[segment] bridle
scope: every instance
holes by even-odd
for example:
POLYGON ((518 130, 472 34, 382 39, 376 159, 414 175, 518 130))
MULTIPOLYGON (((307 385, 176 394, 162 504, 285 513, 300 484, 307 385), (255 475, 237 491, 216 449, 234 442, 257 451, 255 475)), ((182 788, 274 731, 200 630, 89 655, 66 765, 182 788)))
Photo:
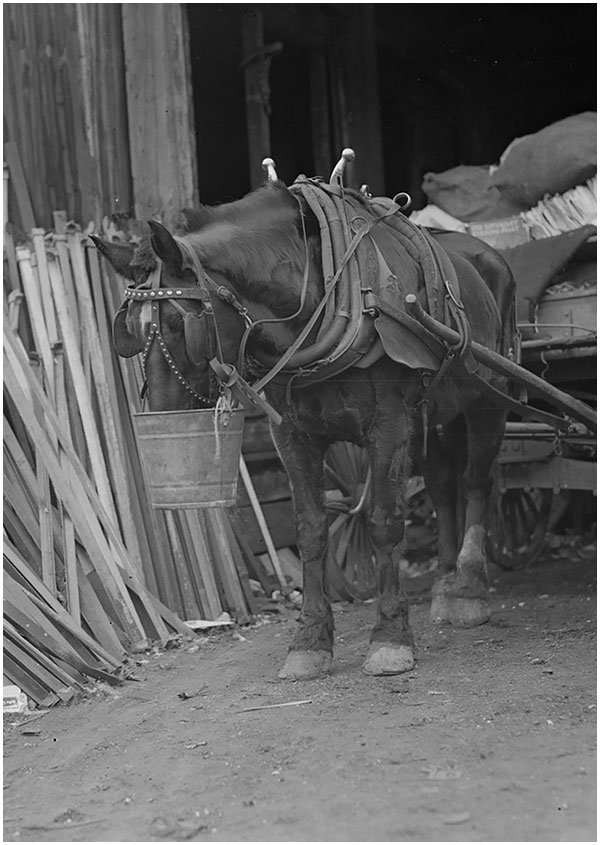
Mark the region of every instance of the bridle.
MULTIPOLYGON (((254 325, 246 308, 229 289, 222 285, 218 285, 206 272, 195 255, 184 246, 185 266, 193 271, 197 280, 195 287, 160 287, 163 262, 157 259, 157 266, 151 273, 143 287, 129 286, 124 291, 125 300, 118 313, 127 310, 130 302, 151 302, 151 317, 150 328, 141 353, 141 363, 144 382, 141 392, 142 399, 146 395, 148 382, 146 369, 147 359, 155 339, 169 368, 183 388, 204 407, 213 407, 214 397, 201 394, 185 379, 165 341, 161 327, 161 315, 160 304, 168 300, 182 316, 185 328, 190 321, 199 321, 194 330, 200 332, 209 338, 215 337, 214 347, 210 344, 206 354, 207 361, 216 356, 223 364, 223 356, 219 330, 211 297, 211 293, 235 309, 244 321, 248 333, 254 325), (200 313, 189 311, 180 304, 181 300, 195 301, 201 303, 200 313), (209 328, 209 320, 213 324, 209 328)), ((178 239, 180 246, 186 243, 178 239)), ((198 360, 192 360, 193 364, 199 364, 198 360)))

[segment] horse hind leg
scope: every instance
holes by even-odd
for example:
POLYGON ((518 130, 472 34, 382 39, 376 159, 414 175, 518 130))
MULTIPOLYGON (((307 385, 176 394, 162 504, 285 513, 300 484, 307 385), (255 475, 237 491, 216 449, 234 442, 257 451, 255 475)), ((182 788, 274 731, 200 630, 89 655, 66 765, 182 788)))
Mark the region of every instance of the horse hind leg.
POLYGON ((460 482, 467 463, 467 436, 464 418, 460 416, 445 426, 440 434, 435 428, 429 432, 425 454, 420 460, 420 467, 425 483, 426 489, 430 497, 436 513, 438 541, 438 575, 455 570, 458 551, 464 528, 464 507, 460 482))
POLYGON ((412 669, 415 665, 413 636, 409 624, 408 601, 400 579, 399 564, 392 557, 393 550, 404 537, 404 515, 403 496, 407 458, 407 444, 398 445, 398 419, 387 432, 379 429, 369 449, 372 474, 372 487, 368 521, 369 534, 374 547, 378 566, 379 589, 377 621, 371 632, 369 650, 363 668, 364 673, 371 675, 395 675, 412 669))
POLYGON ((463 534, 456 561, 456 569, 441 576, 436 582, 432 590, 431 621, 438 623, 448 622, 458 627, 473 627, 487 622, 491 615, 485 565, 485 545, 487 501, 492 488, 492 468, 502 441, 506 414, 485 406, 485 401, 481 400, 466 413, 468 464, 463 478, 465 505, 463 534))

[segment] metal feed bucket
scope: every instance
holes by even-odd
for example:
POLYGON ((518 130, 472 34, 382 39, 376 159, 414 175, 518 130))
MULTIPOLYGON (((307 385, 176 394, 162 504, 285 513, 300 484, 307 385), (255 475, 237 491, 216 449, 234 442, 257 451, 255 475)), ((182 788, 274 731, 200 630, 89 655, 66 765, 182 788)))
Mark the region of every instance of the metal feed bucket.
POLYGON ((235 503, 244 425, 244 409, 219 411, 209 410, 134 413, 133 418, 139 452, 153 508, 172 509, 229 506, 235 503))

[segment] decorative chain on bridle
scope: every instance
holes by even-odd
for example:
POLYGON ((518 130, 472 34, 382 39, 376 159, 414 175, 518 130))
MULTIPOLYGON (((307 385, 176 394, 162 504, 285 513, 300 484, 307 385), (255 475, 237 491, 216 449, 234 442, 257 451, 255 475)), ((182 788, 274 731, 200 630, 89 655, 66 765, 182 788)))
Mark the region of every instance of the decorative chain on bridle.
POLYGON ((223 301, 233 307, 244 320, 248 328, 253 325, 246 309, 228 288, 218 285, 208 276, 197 259, 191 260, 192 254, 186 249, 184 253, 187 259, 186 264, 196 275, 197 283, 195 287, 182 287, 160 288, 162 262, 158 259, 157 266, 148 279, 149 288, 126 288, 124 295, 126 301, 151 302, 152 316, 149 332, 140 356, 144 383, 141 393, 142 398, 145 396, 148 382, 146 368, 149 353, 155 338, 170 370, 184 389, 204 407, 213 407, 215 398, 200 393, 187 381, 177 364, 162 334, 159 307, 161 302, 169 301, 185 317, 191 313, 182 307, 178 300, 193 300, 202 303, 201 315, 213 320, 214 324, 217 349, 212 351, 223 361, 219 331, 211 299, 210 288, 223 301), (205 288, 201 283, 201 278, 208 284, 205 288))

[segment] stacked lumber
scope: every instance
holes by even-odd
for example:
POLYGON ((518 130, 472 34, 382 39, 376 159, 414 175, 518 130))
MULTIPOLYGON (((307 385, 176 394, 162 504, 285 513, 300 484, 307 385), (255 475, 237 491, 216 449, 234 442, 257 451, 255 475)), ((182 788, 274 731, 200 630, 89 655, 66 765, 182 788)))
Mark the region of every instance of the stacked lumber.
POLYGON ((597 219, 597 177, 593 176, 586 183, 567 190, 564 194, 548 195, 544 196, 534 207, 521 213, 521 217, 529 228, 531 239, 538 239, 556 236, 566 232, 576 230, 586 225, 596 225, 597 219))
MULTIPOLYGON (((262 561, 246 541, 246 530, 235 509, 152 510, 132 426, 132 413, 141 410, 141 368, 138 360, 120 360, 113 351, 109 323, 120 302, 122 285, 101 262, 87 234, 57 211, 53 233, 33 227, 25 244, 15 247, 8 229, 5 233, 4 340, 4 490, 5 676, 40 706, 68 700, 90 678, 119 682, 127 655, 156 643, 166 645, 175 635, 194 636, 193 627, 183 621, 216 620, 225 613, 238 622, 248 621, 258 608, 254 592, 260 587, 267 595, 288 584, 265 523, 259 526, 269 553, 262 561)), ((262 511, 243 458, 241 464, 245 496, 258 520, 262 511)))

